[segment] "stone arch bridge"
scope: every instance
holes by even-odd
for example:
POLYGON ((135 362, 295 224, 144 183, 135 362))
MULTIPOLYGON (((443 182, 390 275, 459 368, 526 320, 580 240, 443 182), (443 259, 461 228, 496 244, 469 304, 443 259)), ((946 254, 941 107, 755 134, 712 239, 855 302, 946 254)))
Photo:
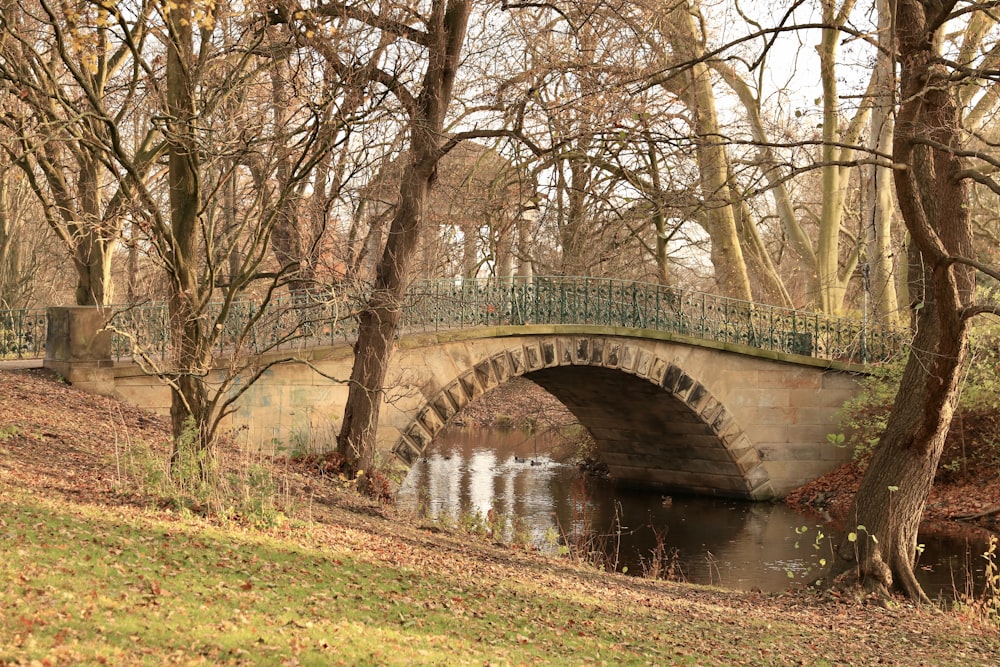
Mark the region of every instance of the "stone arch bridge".
MULTIPOLYGON (((517 293, 506 291, 497 299, 476 291, 474 308, 449 296, 447 313, 439 299, 423 315, 408 311, 403 335, 397 340, 378 429, 378 449, 412 465, 436 435, 466 404, 513 377, 523 376, 542 386, 565 404, 592 434, 613 477, 623 483, 654 486, 675 491, 763 500, 778 497, 848 460, 851 452, 830 442, 828 435, 837 431, 840 406, 856 392, 871 338, 854 324, 842 329, 812 315, 779 313, 750 304, 713 302, 712 308, 690 308, 678 317, 676 299, 662 299, 675 313, 667 319, 660 306, 648 309, 649 293, 628 297, 624 282, 611 300, 610 290, 585 301, 582 315, 579 303, 567 308, 563 300, 540 313, 543 296, 537 288, 518 305, 517 293), (796 316, 816 326, 793 324, 796 316)), ((263 354, 261 361, 279 355, 293 360, 273 366, 241 396, 231 424, 244 429, 251 443, 294 447, 296 442, 333 442, 338 431, 353 361, 353 347, 346 343, 328 340, 263 354)), ((130 363, 97 364, 91 387, 156 411, 169 410, 168 388, 130 363)), ((54 342, 61 329, 50 321, 47 364, 87 387, 86 365, 68 363, 69 354, 54 342)))

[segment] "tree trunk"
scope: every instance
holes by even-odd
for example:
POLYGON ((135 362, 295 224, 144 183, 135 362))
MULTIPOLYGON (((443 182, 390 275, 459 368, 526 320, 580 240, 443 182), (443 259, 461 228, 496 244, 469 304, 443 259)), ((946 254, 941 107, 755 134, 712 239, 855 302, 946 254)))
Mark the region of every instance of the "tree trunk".
MULTIPOLYGON (((769 192, 774 200, 775 210, 798 266, 798 271, 805 283, 805 292, 818 306, 819 285, 816 254, 809 236, 799 223, 792 198, 787 186, 788 172, 776 155, 772 147, 774 143, 766 130, 760 111, 760 102, 749 86, 728 62, 721 60, 712 60, 711 65, 736 94, 747 114, 747 118, 756 144, 757 162, 763 170, 762 175, 767 183, 769 192)), ((775 268, 773 273, 779 283, 772 292, 788 295, 775 268)), ((743 218, 748 224, 753 224, 753 220, 744 213, 743 218)), ((744 200, 742 209, 748 208, 744 200)), ((745 237, 741 229, 741 238, 745 237)))
POLYGON ((893 162, 901 166, 894 173, 898 204, 923 268, 911 272, 913 294, 922 300, 916 305, 916 333, 890 418, 877 446, 849 514, 848 539, 842 541, 832 573, 838 585, 857 585, 885 596, 895 584, 913 599, 927 600, 913 573, 918 528, 958 397, 959 376, 966 354, 966 323, 961 310, 972 303, 974 276, 969 267, 953 262, 954 257, 971 257, 972 243, 967 184, 961 177, 962 164, 950 149, 959 145, 959 111, 952 94, 949 72, 936 62, 935 29, 955 4, 913 0, 897 0, 894 19, 897 34, 901 97, 893 145, 893 162))
MULTIPOLYGON (((729 181, 730 167, 718 119, 709 67, 703 61, 692 65, 688 74, 686 103, 692 112, 694 128, 698 138, 695 150, 705 211, 704 226, 711 243, 711 259, 721 294, 748 301, 753 300, 749 277, 736 223, 735 200, 729 181)), ((682 42, 685 50, 700 58, 703 54, 702 40, 697 38, 693 10, 683 10, 678 15, 678 30, 682 31, 682 42)))
POLYGON ((409 263, 417 247, 423 203, 430 188, 430 178, 435 160, 432 146, 431 151, 409 165, 402 176, 400 203, 392 220, 385 249, 377 269, 374 289, 367 306, 360 315, 359 334, 342 429, 338 438, 338 451, 356 466, 356 471, 370 471, 374 464, 375 438, 386 374, 401 314, 402 300, 406 285, 405 278, 409 263))
POLYGON ((535 246, 535 241, 531 232, 531 222, 525 217, 525 213, 523 212, 516 221, 517 249, 517 262, 516 277, 529 280, 533 278, 534 274, 534 266, 533 262, 535 246))
MULTIPOLYGON (((839 271, 840 227, 844 214, 844 201, 848 182, 836 161, 839 157, 840 128, 839 103, 835 66, 837 47, 840 37, 839 31, 832 27, 823 29, 821 43, 819 47, 821 78, 823 89, 823 102, 822 193, 823 197, 817 246, 817 270, 820 293, 819 303, 823 313, 838 314, 842 308, 846 287, 841 281, 839 271)), ((823 0, 823 22, 833 25, 838 19, 834 0, 823 0)))
POLYGON ((203 378, 207 364, 199 305, 203 297, 198 277, 198 267, 200 192, 198 174, 198 150, 195 125, 196 112, 190 76, 194 61, 193 52, 192 10, 190 5, 182 5, 167 14, 170 36, 167 51, 167 109, 170 120, 168 127, 168 171, 170 218, 168 261, 170 282, 169 308, 175 369, 175 379, 171 388, 171 419, 173 434, 172 470, 175 474, 182 444, 191 441, 197 451, 199 463, 204 464, 204 454, 210 454, 210 444, 206 429, 207 392, 203 378), (193 426, 198 429, 192 442, 188 429, 193 426))
POLYGON ((964 338, 943 345, 934 305, 925 301, 918 320, 918 328, 888 423, 873 454, 848 516, 847 532, 854 534, 856 540, 842 540, 838 552, 839 562, 833 574, 840 574, 838 585, 859 585, 866 590, 886 596, 895 586, 914 599, 927 600, 913 573, 919 525, 943 447, 958 395, 956 388, 965 353, 964 338))
MULTIPOLYGON (((899 325, 898 301, 894 279, 894 256, 891 231, 894 208, 892 198, 892 171, 887 167, 873 164, 865 167, 864 185, 866 197, 866 231, 867 261, 870 267, 870 278, 866 282, 865 288, 871 293, 875 317, 880 323, 899 325)), ((887 51, 880 50, 877 55, 872 89, 874 96, 869 135, 869 145, 875 152, 884 152, 890 149, 893 133, 893 63, 887 51)), ((890 35, 888 0, 879 0, 879 35, 890 35)), ((883 42, 890 43, 887 37, 883 42)))
POLYGON ((589 275, 588 236, 589 231, 586 201, 586 193, 591 182, 585 162, 561 161, 558 167, 559 186, 561 191, 559 195, 559 238, 561 249, 560 266, 559 270, 562 275, 575 276, 589 275), (569 183, 566 182, 565 171, 568 166, 570 173, 569 183), (565 197, 566 204, 562 205, 565 197))
POLYGON ((13 309, 25 306, 22 299, 22 286, 25 276, 22 275, 22 263, 19 240, 14 228, 13 209, 10 203, 8 186, 7 182, 8 174, 2 174, 0 178, 0 309, 13 309))
POLYGON ((387 241, 377 268, 372 294, 360 317, 358 338, 342 428, 338 436, 338 450, 357 471, 371 471, 375 462, 376 432, 387 371, 400 319, 408 266, 417 248, 421 228, 422 212, 441 152, 444 121, 458 67, 472 0, 434 0, 428 22, 427 49, 428 63, 419 94, 411 110, 410 127, 410 161, 401 176, 399 202, 391 222, 387 241))

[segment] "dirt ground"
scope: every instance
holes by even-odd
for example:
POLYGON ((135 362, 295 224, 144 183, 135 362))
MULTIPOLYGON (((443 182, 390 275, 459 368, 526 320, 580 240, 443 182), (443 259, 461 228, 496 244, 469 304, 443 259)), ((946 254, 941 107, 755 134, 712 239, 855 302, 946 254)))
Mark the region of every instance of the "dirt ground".
MULTIPOLYGON (((1000 446, 994 439, 1000 431, 1000 413, 984 413, 965 417, 964 423, 953 425, 924 514, 924 529, 948 530, 950 524, 972 525, 1000 534, 1000 446)), ((827 512, 836 519, 846 517, 853 497, 861 481, 862 469, 857 463, 849 463, 792 492, 785 500, 787 504, 797 509, 827 512)))

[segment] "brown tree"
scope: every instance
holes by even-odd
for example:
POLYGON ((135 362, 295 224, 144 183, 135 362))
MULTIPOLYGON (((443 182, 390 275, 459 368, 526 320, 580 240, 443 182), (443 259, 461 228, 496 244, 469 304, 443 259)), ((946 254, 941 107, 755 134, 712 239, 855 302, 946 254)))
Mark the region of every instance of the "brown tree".
POLYGON ((110 124, 128 119, 140 79, 138 71, 128 69, 130 45, 141 44, 146 37, 151 3, 139 1, 131 8, 137 17, 118 39, 113 34, 113 19, 107 8, 88 3, 59 4, 41 0, 4 0, 0 5, 0 81, 7 81, 10 93, 3 102, 2 121, 14 139, 1 144, 10 161, 24 171, 49 226, 67 249, 77 275, 75 298, 78 305, 105 305, 113 302, 112 263, 129 203, 128 178, 140 177, 151 165, 158 152, 148 142, 151 136, 137 137, 131 146, 137 171, 130 175, 117 174, 96 148, 116 141, 110 124), (117 107, 109 116, 93 115, 92 105, 109 101, 117 107))
POLYGON ((899 73, 899 100, 893 145, 894 177, 898 204, 911 239, 911 290, 913 299, 915 333, 894 406, 850 511, 847 534, 840 547, 832 573, 839 585, 858 585, 885 596, 895 584, 913 599, 928 600, 912 572, 917 548, 917 531, 957 401, 959 377, 967 353, 967 322, 981 312, 1000 312, 997 308, 974 306, 975 267, 1000 280, 1000 273, 973 260, 972 229, 969 213, 969 178, 978 178, 962 157, 961 111, 954 94, 958 79, 941 54, 941 32, 953 13, 956 1, 900 0, 890 4, 894 39, 882 42, 892 44, 899 73))
POLYGON ((398 202, 390 222, 387 238, 376 268, 374 283, 367 303, 360 313, 359 331, 344 418, 338 438, 338 450, 359 470, 372 470, 375 458, 375 436, 385 379, 399 322, 409 266, 416 251, 422 227, 423 209, 440 159, 447 150, 443 133, 446 115, 459 69, 472 0, 434 0, 430 3, 400 3, 369 10, 366 3, 328 2, 315 8, 311 14, 293 6, 283 9, 285 18, 306 32, 312 31, 309 22, 324 18, 365 26, 372 32, 371 44, 396 43, 405 54, 417 49, 422 55, 423 74, 402 78, 372 63, 352 66, 350 54, 330 61, 341 75, 364 75, 372 85, 388 90, 404 106, 408 123, 408 158, 399 181, 398 202))

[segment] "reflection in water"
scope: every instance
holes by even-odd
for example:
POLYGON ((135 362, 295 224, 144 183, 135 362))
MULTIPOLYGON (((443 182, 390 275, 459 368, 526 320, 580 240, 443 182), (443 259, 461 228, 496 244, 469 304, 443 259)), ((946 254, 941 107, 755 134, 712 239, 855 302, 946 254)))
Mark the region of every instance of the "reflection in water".
MULTIPOLYGON (((686 581, 770 592, 785 590, 793 582, 803 582, 820 569, 820 559, 831 558, 829 539, 816 540, 818 532, 833 533, 835 529, 819 525, 816 518, 800 515, 783 505, 698 497, 665 497, 657 493, 617 488, 606 482, 582 478, 574 466, 557 463, 548 454, 557 443, 553 438, 506 430, 447 429, 440 434, 425 458, 414 465, 398 495, 400 505, 431 517, 457 522, 465 514, 488 516, 489 512, 518 518, 521 528, 540 549, 554 549, 553 534, 576 545, 589 536, 588 546, 606 549, 606 561, 618 569, 639 575, 653 566, 653 554, 659 544, 667 561, 686 581)), ((967 573, 971 568, 981 575, 983 543, 968 535, 922 539, 926 543, 917 576, 931 597, 965 591, 967 573)))

